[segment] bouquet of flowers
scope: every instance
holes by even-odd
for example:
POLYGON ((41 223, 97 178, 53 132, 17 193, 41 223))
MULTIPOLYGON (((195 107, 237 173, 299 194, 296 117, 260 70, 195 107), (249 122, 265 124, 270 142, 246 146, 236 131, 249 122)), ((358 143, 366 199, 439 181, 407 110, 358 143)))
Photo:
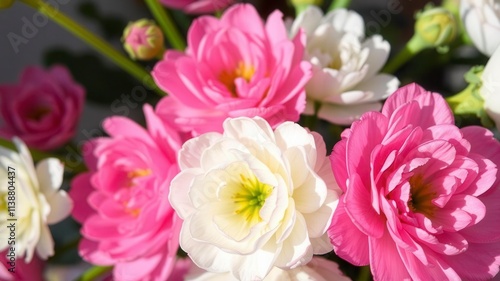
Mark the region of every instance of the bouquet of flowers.
MULTIPOLYGON (((499 274, 500 261, 500 75, 500 0, 445 0, 438 4, 389 0, 385 9, 366 11, 347 0, 292 0, 272 3, 226 0, 145 0, 136 4, 150 11, 151 18, 138 19, 119 27, 123 49, 119 49, 58 10, 65 0, 0 0, 1 14, 16 4, 35 8, 34 25, 53 20, 121 69, 119 74, 138 80, 130 95, 108 98, 106 104, 117 113, 102 120, 103 133, 75 143, 75 136, 86 102, 109 93, 92 88, 92 74, 80 75, 80 63, 48 63, 48 67, 28 66, 21 74, 18 82, 0 84, 0 219, 0 280, 103 280, 132 281, 199 280, 492 280, 499 274), (128 117, 129 110, 141 104, 144 119, 128 117)), ((28 40, 15 33, 6 35, 15 52, 28 40)), ((109 75, 103 81, 110 91, 131 79, 113 80, 109 75)), ((90 71, 98 73, 105 65, 93 63, 90 71)))

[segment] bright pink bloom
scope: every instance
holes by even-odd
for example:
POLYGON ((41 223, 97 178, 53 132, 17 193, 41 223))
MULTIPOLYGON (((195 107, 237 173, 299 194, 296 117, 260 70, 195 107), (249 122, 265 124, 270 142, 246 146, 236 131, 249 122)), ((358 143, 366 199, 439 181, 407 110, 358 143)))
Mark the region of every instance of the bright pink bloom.
POLYGON ((44 264, 42 260, 35 254, 29 264, 25 262, 24 258, 16 257, 14 264, 10 264, 10 259, 11 258, 7 259, 7 250, 0 252, 0 280, 5 281, 43 281, 43 270, 44 264), (14 272, 10 271, 12 267, 14 272))
POLYGON ((223 9, 228 6, 235 2, 234 0, 160 0, 161 3, 166 6, 177 9, 181 9, 187 13, 194 14, 209 13, 214 11, 223 9))
POLYGON ((388 98, 381 112, 370 112, 365 114, 347 130, 343 132, 341 141, 335 145, 331 156, 332 168, 338 183, 344 192, 332 220, 329 234, 337 255, 356 265, 370 265, 375 280, 486 280, 498 273, 500 262, 500 182, 497 168, 500 164, 500 143, 494 139, 491 132, 481 127, 466 127, 461 129, 455 126, 452 112, 441 95, 428 92, 414 83, 400 89, 388 98))
POLYGON ((18 84, 14 85, 0 85, 0 137, 9 139, 17 135, 30 147, 45 150, 53 149, 62 145, 73 137, 83 108, 85 93, 84 88, 74 82, 68 70, 60 65, 45 71, 37 67, 29 67, 25 69, 18 84))
POLYGON ((305 37, 301 32, 292 40, 288 39, 281 12, 277 11, 271 14, 265 25, 254 7, 248 4, 238 4, 227 10, 220 19, 210 16, 203 16, 194 21, 188 33, 188 48, 185 53, 174 51, 167 51, 163 60, 156 65, 152 74, 160 88, 168 92, 169 96, 161 100, 157 107, 157 113, 165 119, 173 123, 180 130, 187 132, 194 130, 195 135, 211 131, 222 132, 222 122, 228 117, 252 117, 259 116, 265 119, 274 127, 287 120, 297 121, 305 106, 305 97, 304 86, 311 76, 310 63, 302 61, 305 37))
POLYGON ((77 176, 72 182, 70 195, 76 202, 73 213, 74 218, 83 224, 81 232, 84 237, 80 245, 80 254, 85 260, 97 265, 114 265, 114 276, 116 280, 167 280, 175 263, 175 259, 181 222, 170 205, 168 199, 170 181, 179 171, 176 159, 176 152, 181 148, 181 142, 176 132, 161 122, 150 106, 146 105, 144 110, 148 127, 147 131, 125 117, 112 117, 105 120, 103 126, 111 138, 100 138, 87 143, 84 149, 85 161, 90 171, 77 176))

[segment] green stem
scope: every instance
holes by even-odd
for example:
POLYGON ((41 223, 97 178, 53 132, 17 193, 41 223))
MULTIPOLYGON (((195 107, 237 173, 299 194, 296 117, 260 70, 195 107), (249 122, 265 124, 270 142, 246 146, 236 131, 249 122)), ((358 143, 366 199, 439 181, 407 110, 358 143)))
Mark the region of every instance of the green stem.
POLYGON ((142 83, 152 88, 157 93, 160 95, 165 95, 165 93, 159 89, 156 85, 151 83, 152 79, 151 75, 141 67, 119 52, 108 43, 74 21, 66 16, 60 11, 42 0, 19 0, 23 3, 37 10, 75 35, 87 43, 95 49, 116 63, 120 67, 142 83))
POLYGON ((112 267, 108 266, 93 266, 82 274, 77 280, 78 281, 92 281, 104 275, 112 270, 112 267))
POLYGON ((186 45, 182 36, 178 30, 175 24, 168 13, 162 5, 156 0, 145 0, 145 1, 149 8, 159 25, 161 27, 171 46, 176 49, 181 51, 185 49, 186 45))
POLYGON ((357 280, 358 281, 367 281, 371 280, 371 276, 370 267, 368 266, 363 266, 365 267, 361 267, 360 270, 357 280))
POLYGON ((389 61, 383 69, 382 72, 391 74, 398 70, 399 68, 424 49, 425 47, 421 42, 421 41, 418 37, 414 35, 407 43, 403 49, 393 58, 389 61))
POLYGON ((343 8, 347 8, 350 4, 351 0, 333 0, 328 9, 328 11, 330 11, 336 9, 343 8))

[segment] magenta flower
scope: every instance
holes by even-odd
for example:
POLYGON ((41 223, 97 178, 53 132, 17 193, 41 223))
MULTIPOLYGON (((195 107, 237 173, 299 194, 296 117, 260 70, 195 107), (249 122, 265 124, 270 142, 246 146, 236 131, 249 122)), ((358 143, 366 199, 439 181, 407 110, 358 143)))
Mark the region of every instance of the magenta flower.
POLYGON ((223 9, 228 6, 235 2, 233 0, 160 0, 161 3, 166 6, 171 8, 180 9, 187 13, 194 14, 209 13, 214 11, 223 9))
POLYGON ((37 255, 34 255, 32 260, 28 263, 26 263, 25 259, 16 256, 12 259, 5 255, 9 254, 8 250, 0 252, 0 280, 5 281, 44 281, 43 275, 44 263, 37 255))
POLYGON ((51 150, 62 145, 74 136, 83 107, 85 95, 84 88, 75 82, 66 68, 58 65, 46 71, 36 67, 29 67, 25 69, 18 84, 12 85, 0 85, 0 137, 10 139, 15 136, 19 137, 30 147, 45 150, 51 150))
POLYGON ((75 204, 73 214, 76 220, 83 224, 81 231, 83 238, 79 248, 80 255, 88 262, 100 265, 114 265, 113 275, 116 280, 155 280, 162 281, 167 280, 174 266, 181 223, 168 201, 169 186, 171 180, 179 170, 176 159, 176 152, 181 148, 181 142, 175 131, 164 125, 154 113, 148 104, 144 108, 148 129, 145 130, 127 118, 121 117, 112 117, 105 120, 104 127, 110 138, 95 139, 85 145, 84 152, 86 163, 90 171, 77 176, 72 182, 70 195, 79 204, 75 204))
POLYGON ((500 182, 497 168, 500 164, 500 143, 494 139, 491 132, 481 127, 466 127, 461 129, 455 126, 453 115, 442 96, 426 91, 417 85, 413 84, 400 89, 388 98, 381 112, 370 112, 365 114, 347 130, 343 132, 341 141, 335 145, 331 156, 332 166, 337 181, 344 192, 334 215, 329 233, 334 249, 339 256, 356 265, 370 265, 375 280, 487 280, 498 273, 500 261, 500 229, 498 221, 500 214, 500 182))
POLYGON ((187 132, 194 130, 195 135, 211 131, 222 132, 222 122, 229 117, 252 117, 259 116, 265 119, 274 127, 287 120, 297 121, 305 106, 305 95, 304 86, 311 76, 310 63, 302 61, 305 38, 301 32, 292 40, 288 39, 280 11, 273 12, 264 24, 254 7, 248 4, 240 4, 232 7, 225 12, 220 19, 210 16, 203 16, 194 21, 188 33, 188 48, 186 53, 167 51, 163 60, 156 65, 152 73, 158 86, 167 92, 169 96, 161 100, 157 107, 157 113, 182 131, 187 132))

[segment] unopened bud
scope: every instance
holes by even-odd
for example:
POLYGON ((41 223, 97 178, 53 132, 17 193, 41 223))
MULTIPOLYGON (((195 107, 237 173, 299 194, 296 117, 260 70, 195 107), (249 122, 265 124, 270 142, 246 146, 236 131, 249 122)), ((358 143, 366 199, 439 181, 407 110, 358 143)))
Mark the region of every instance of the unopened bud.
POLYGON ((453 14, 447 9, 440 7, 429 7, 417 15, 417 20, 415 26, 415 34, 429 46, 438 47, 446 46, 454 40, 457 34, 458 26, 453 14))
POLYGON ((124 44, 124 48, 132 59, 137 60, 149 60, 154 58, 160 56, 164 49, 164 37, 160 28, 152 20, 142 19, 137 21, 129 23, 125 29, 123 35, 122 40, 124 44))

